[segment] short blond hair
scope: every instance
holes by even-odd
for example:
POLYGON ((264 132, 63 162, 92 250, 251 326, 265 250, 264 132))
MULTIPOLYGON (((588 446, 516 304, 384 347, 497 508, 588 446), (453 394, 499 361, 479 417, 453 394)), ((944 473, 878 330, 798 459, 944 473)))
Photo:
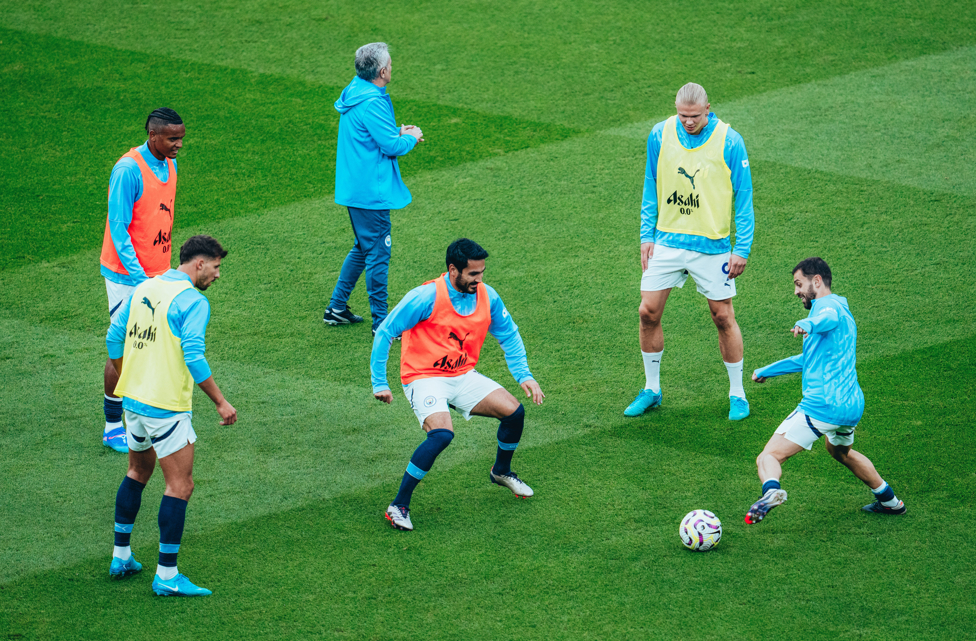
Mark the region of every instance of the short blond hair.
POLYGON ((676 105, 699 105, 704 106, 709 104, 707 94, 705 90, 701 85, 694 83, 688 83, 680 88, 676 96, 676 105))

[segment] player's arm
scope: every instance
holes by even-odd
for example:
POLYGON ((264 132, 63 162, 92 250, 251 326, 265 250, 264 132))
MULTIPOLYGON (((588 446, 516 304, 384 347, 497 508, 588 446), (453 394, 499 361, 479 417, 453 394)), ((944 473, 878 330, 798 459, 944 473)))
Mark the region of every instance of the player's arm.
POLYGON ((137 257, 128 229, 131 223, 134 204, 142 195, 142 183, 141 174, 135 161, 130 158, 122 158, 113 169, 110 179, 108 206, 108 225, 114 248, 123 266, 136 285, 148 278, 137 257))
POLYGON ((737 132, 730 131, 725 151, 725 159, 730 170, 735 202, 735 225, 736 229, 735 246, 730 259, 729 278, 736 278, 745 268, 746 262, 750 254, 754 236, 755 224, 755 217, 753 201, 753 187, 748 157, 743 139, 737 132))
POLYGON ((767 378, 793 373, 801 372, 803 370, 804 358, 803 353, 781 360, 762 368, 757 369, 753 373, 752 380, 759 383, 765 382, 767 378))
POLYGON ((531 397, 534 403, 541 405, 545 396, 528 367, 525 347, 517 327, 494 288, 486 285, 489 296, 491 315, 491 321, 488 332, 498 340, 504 354, 508 368, 525 393, 527 397, 531 397))
POLYGON ((412 289, 394 308, 380 325, 374 338, 370 361, 371 382, 374 397, 386 403, 392 403, 392 393, 387 382, 387 366, 390 348, 393 340, 432 315, 436 292, 435 282, 412 289))
POLYGON ((174 335, 180 337, 184 360, 194 381, 208 396, 214 403, 221 418, 220 425, 231 425, 237 421, 237 411, 225 398, 214 380, 210 366, 205 357, 205 334, 210 318, 210 310, 209 301, 201 294, 195 290, 190 289, 182 292, 175 297, 167 315, 167 320, 174 335))
POLYGON ((837 310, 828 306, 824 306, 819 309, 815 315, 801 320, 796 323, 791 331, 796 335, 803 334, 819 334, 826 333, 833 330, 839 325, 840 319, 837 310))
POLYGON ((656 172, 661 142, 661 130, 656 126, 649 135, 647 143, 647 157, 641 209, 641 225, 640 229, 641 241, 641 261, 642 271, 646 271, 649 261, 653 254, 656 232, 656 224, 659 212, 658 207, 656 185, 656 172))
POLYGON ((401 128, 397 126, 386 109, 382 100, 373 100, 370 104, 366 105, 363 122, 372 137, 384 155, 394 157, 406 155, 419 143, 418 138, 405 131, 404 135, 401 135, 401 128))
POLYGON ((131 301, 131 294, 121 305, 107 332, 106 343, 110 359, 115 367, 117 372, 121 374, 127 324, 130 311, 131 301))

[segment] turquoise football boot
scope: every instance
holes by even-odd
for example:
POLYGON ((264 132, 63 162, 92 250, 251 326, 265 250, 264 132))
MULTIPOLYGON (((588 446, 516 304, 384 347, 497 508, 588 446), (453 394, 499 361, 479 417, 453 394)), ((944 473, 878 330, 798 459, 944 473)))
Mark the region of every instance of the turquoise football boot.
POLYGON ((736 421, 744 419, 750 415, 750 411, 749 404, 745 398, 734 396, 730 396, 730 403, 729 420, 736 421))
POLYGON ((115 579, 120 579, 137 573, 142 570, 142 565, 135 560, 132 555, 128 560, 123 561, 121 558, 113 557, 110 567, 110 576, 115 579))
POLYGON ((624 411, 624 415, 630 417, 640 416, 648 410, 660 406, 663 399, 663 392, 654 392, 653 390, 645 389, 639 393, 635 399, 624 411))
POLYGON ((128 448, 126 438, 126 430, 124 426, 103 433, 103 445, 110 448, 119 453, 128 453, 128 448))
POLYGON ((190 582, 186 575, 178 574, 174 578, 166 581, 162 580, 158 575, 155 576, 152 584, 152 589, 155 594, 159 596, 185 596, 190 597, 211 595, 212 591, 197 586, 190 582))

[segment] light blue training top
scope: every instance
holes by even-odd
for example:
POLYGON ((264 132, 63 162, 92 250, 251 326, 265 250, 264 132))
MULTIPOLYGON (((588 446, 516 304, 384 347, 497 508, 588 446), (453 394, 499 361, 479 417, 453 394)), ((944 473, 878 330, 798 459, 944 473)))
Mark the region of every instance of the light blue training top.
MULTIPOLYGON (((387 363, 392 340, 431 316, 436 298, 436 282, 431 282, 413 289, 396 305, 377 330, 370 359, 371 379, 374 394, 389 389, 387 378, 387 363)), ((520 385, 533 377, 528 367, 525 348, 517 327, 496 291, 490 285, 485 285, 489 297, 491 321, 488 330, 499 342, 505 356, 507 365, 514 378, 520 385)), ((465 317, 475 312, 477 305, 477 295, 458 292, 445 273, 444 278, 451 303, 456 312, 465 317)))
MULTIPOLYGON (((205 357, 205 333, 210 317, 210 308, 208 299, 200 292, 194 288, 190 288, 178 294, 168 308, 167 319, 170 329, 180 339, 185 362, 195 383, 200 384, 212 375, 211 369, 205 357)), ((112 322, 108 331, 106 341, 110 358, 119 358, 123 356, 127 325, 132 299, 131 294, 121 307, 118 314, 112 322)), ((123 400, 123 408, 141 415, 158 418, 167 418, 181 413, 151 406, 126 397, 123 400)), ((158 277, 166 281, 175 282, 181 280, 192 281, 188 274, 171 269, 158 277)))
MULTIPOLYGON (((659 213, 657 198, 656 175, 665 121, 655 125, 647 139, 647 160, 641 212, 641 243, 654 243, 673 248, 689 250, 711 255, 729 253, 732 249, 730 236, 723 239, 712 239, 697 235, 658 231, 656 225, 659 213)), ((745 145, 741 135, 730 127, 726 136, 724 151, 724 159, 731 172, 731 180, 734 194, 736 241, 733 253, 748 259, 753 241, 755 222, 753 203, 753 187, 745 145)), ((679 141, 684 148, 693 149, 706 143, 716 128, 719 119, 714 113, 710 113, 705 127, 696 135, 690 135, 678 122, 676 128, 679 141)))
POLYGON ((349 207, 376 210, 399 209, 409 204, 413 198, 401 177, 397 157, 405 155, 415 147, 419 140, 410 135, 400 135, 400 129, 396 122, 392 102, 385 88, 381 88, 356 76, 345 89, 333 106, 340 114, 336 162, 335 189, 335 203, 349 207))
MULTIPOLYGON (((116 251, 128 274, 118 274, 101 265, 101 274, 113 283, 134 286, 149 278, 138 261, 128 230, 132 217, 134 204, 141 197, 143 188, 141 170, 133 158, 123 157, 115 164, 110 177, 108 208, 109 231, 116 251)), ((157 160, 149 149, 147 142, 137 148, 147 165, 162 182, 168 181, 168 165, 166 160, 157 160)), ((175 171, 177 161, 173 160, 175 171)))
POLYGON ((863 393, 858 383, 856 369, 856 325, 845 298, 834 294, 813 300, 809 316, 794 324, 808 333, 803 342, 803 353, 755 370, 754 374, 759 377, 771 377, 802 371, 802 384, 803 398, 798 408, 814 419, 840 426, 856 426, 863 414, 865 403, 863 393))

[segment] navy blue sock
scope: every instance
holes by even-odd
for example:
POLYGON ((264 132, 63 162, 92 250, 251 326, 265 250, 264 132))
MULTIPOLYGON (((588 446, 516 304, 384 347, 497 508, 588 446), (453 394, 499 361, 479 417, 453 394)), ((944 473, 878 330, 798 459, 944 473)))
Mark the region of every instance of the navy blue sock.
POLYGON ((165 567, 176 567, 178 554, 182 535, 184 529, 187 501, 164 494, 161 501, 158 518, 158 523, 160 531, 160 548, 158 565, 165 567))
POLYGON ((134 522, 141 505, 141 498, 145 485, 127 476, 125 476, 117 492, 115 511, 115 541, 114 545, 118 547, 126 547, 130 545, 130 538, 134 522))
POLYGON ((497 432, 498 446, 496 457, 492 470, 497 475, 508 474, 511 470, 511 460, 522 435, 524 424, 524 407, 520 404, 517 410, 510 415, 500 420, 500 424, 497 432))
POLYGON ((112 398, 106 395, 104 397, 104 411, 106 423, 120 423, 122 420, 123 411, 122 398, 112 398))
POLYGON ((436 458, 452 441, 454 434, 451 430, 443 429, 436 429, 428 432, 426 440, 416 449, 404 474, 399 491, 392 504, 397 506, 408 507, 414 490, 419 482, 431 468, 436 458))
POLYGON ((879 492, 873 492, 877 500, 883 503, 887 501, 891 501, 895 498, 895 494, 892 488, 885 482, 883 489, 879 492))
POLYGON ((761 495, 765 495, 766 492, 771 489, 781 489, 780 481, 775 479, 771 479, 763 482, 762 488, 761 495))

